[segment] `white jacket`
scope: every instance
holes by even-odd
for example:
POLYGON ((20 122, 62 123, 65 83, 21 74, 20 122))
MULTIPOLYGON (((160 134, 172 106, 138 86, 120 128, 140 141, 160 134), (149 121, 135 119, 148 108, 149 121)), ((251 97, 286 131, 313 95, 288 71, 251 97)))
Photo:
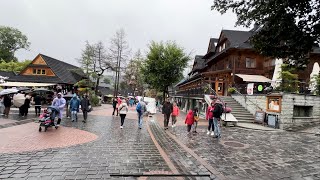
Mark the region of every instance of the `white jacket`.
POLYGON ((128 110, 128 108, 127 103, 123 103, 118 107, 119 111, 119 114, 127 114, 128 110))

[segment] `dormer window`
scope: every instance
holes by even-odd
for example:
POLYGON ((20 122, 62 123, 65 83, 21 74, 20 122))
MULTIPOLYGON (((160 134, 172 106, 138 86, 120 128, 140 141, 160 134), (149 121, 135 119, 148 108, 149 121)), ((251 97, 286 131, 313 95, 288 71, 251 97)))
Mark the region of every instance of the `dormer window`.
POLYGON ((46 70, 44 69, 33 69, 33 75, 46 75, 46 70))

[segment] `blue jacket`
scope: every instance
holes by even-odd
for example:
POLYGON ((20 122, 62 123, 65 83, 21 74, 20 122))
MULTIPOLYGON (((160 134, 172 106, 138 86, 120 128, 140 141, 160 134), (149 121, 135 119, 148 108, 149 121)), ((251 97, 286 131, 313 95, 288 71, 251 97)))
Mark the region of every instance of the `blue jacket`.
POLYGON ((77 111, 78 112, 79 111, 80 101, 77 97, 73 97, 70 101, 69 105, 70 103, 70 111, 77 111))

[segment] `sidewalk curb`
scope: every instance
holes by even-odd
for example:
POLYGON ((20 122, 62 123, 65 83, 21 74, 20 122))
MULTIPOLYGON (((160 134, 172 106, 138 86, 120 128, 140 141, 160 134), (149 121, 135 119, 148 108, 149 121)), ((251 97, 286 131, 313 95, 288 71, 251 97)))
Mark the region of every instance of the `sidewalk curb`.
POLYGON ((28 119, 19 121, 17 122, 9 123, 1 125, 0 124, 0 129, 5 128, 6 128, 10 127, 24 124, 32 122, 36 121, 35 120, 35 118, 31 118, 33 119, 28 119))

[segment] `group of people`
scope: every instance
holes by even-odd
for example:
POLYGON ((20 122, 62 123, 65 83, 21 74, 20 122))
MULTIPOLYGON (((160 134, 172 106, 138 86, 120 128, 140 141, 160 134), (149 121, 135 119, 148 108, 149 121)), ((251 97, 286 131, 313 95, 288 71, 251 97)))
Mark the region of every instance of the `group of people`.
MULTIPOLYGON (((219 124, 220 119, 223 112, 223 107, 222 102, 218 99, 216 99, 212 101, 210 106, 208 107, 206 115, 206 119, 208 123, 207 135, 211 135, 217 138, 221 138, 221 133, 220 129, 219 124)), ((164 129, 167 130, 168 128, 169 122, 170 116, 172 120, 172 128, 176 127, 177 118, 179 115, 180 110, 176 103, 171 104, 168 98, 163 104, 162 109, 162 113, 164 116, 164 129)), ((187 125, 187 129, 188 135, 192 131, 193 133, 197 133, 197 128, 199 119, 199 111, 198 107, 193 108, 195 109, 190 109, 187 114, 185 120, 185 124, 187 125)))
MULTIPOLYGON (((133 99, 124 99, 126 98, 121 99, 120 97, 115 97, 113 100, 113 111, 112 115, 114 116, 116 111, 117 114, 115 115, 118 116, 120 115, 121 125, 120 124, 120 129, 123 129, 125 118, 127 114, 129 105, 132 106, 131 102, 129 101, 133 99)), ((142 128, 143 120, 143 116, 147 110, 146 108, 146 104, 143 100, 143 98, 141 98, 139 102, 138 102, 136 106, 136 110, 138 115, 138 126, 140 130, 142 128)))

